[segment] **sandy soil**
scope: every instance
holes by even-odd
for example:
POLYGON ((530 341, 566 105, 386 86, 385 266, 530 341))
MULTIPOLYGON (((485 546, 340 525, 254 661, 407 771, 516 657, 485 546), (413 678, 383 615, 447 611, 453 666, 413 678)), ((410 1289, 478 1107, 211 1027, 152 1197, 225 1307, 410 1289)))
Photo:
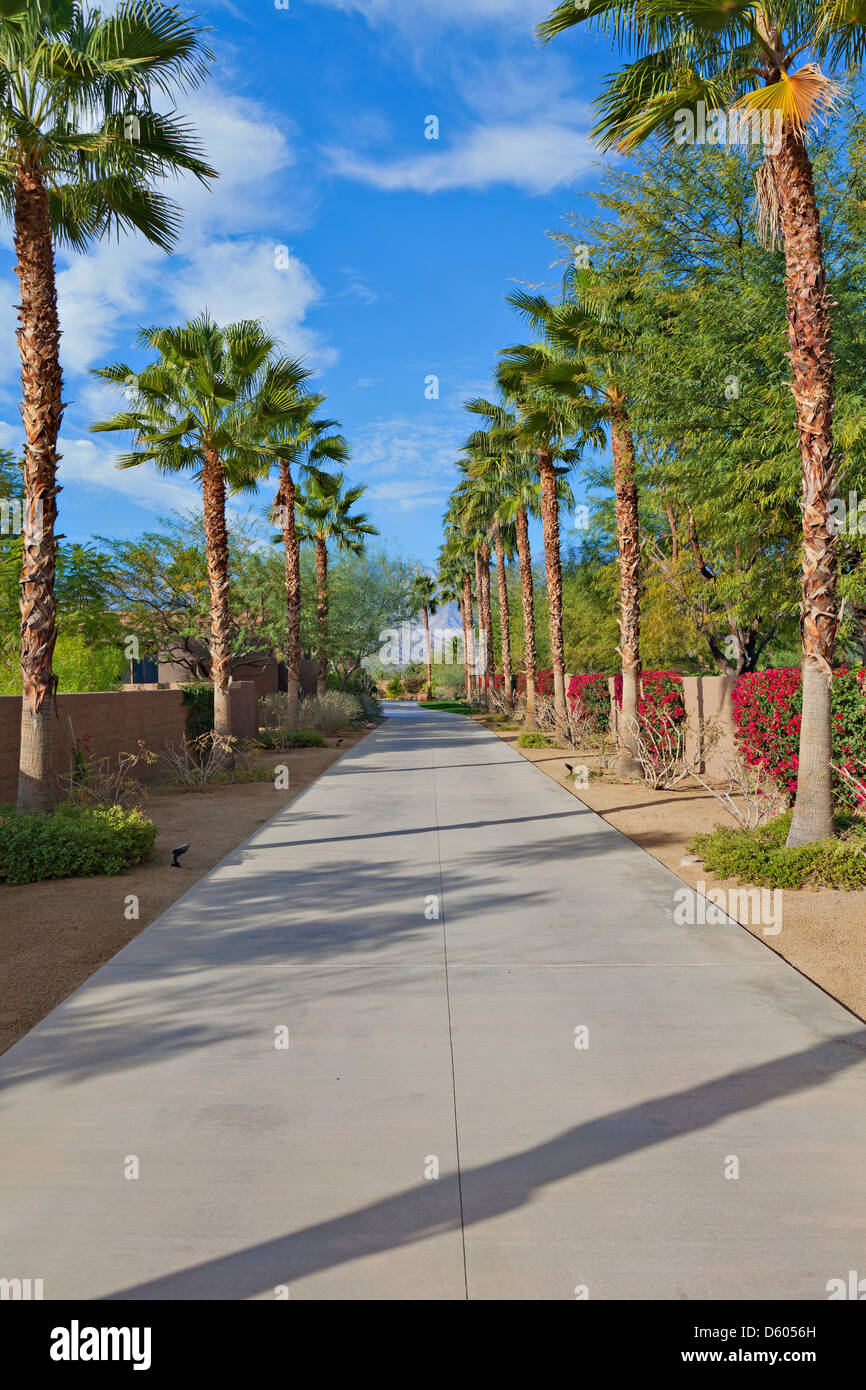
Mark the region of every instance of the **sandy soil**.
POLYGON ((277 791, 271 781, 219 787, 201 794, 154 787, 144 801, 144 811, 160 827, 153 860, 120 876, 62 879, 21 886, 0 885, 0 1053, 4 1052, 261 825, 292 800, 366 734, 351 733, 337 750, 335 737, 328 739, 328 749, 303 749, 260 754, 259 762, 269 766, 283 764, 289 768, 289 790, 277 791), (171 849, 188 841, 192 844, 177 870, 171 867, 171 849), (139 897, 139 920, 127 921, 124 916, 128 894, 139 897))
MULTIPOLYGON (((735 880, 718 880, 699 863, 681 864, 693 836, 720 825, 733 826, 733 820, 710 794, 696 783, 671 791, 652 791, 641 785, 593 780, 588 787, 575 787, 568 779, 565 763, 593 762, 568 751, 518 748, 519 752, 671 870, 693 889, 702 880, 708 889, 718 887, 726 891, 738 886, 735 880)), ((866 891, 784 890, 782 896, 782 931, 776 936, 763 936, 761 926, 742 925, 858 1016, 866 1021, 866 891)), ((499 732, 499 737, 517 747, 518 732, 499 732)))

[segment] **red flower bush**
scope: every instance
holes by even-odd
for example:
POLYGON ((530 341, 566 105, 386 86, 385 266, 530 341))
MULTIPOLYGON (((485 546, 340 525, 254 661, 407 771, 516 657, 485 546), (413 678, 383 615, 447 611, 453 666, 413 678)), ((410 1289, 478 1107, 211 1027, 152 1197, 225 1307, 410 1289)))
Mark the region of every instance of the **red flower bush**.
MULTIPOLYGON (((662 671, 644 670, 641 676, 638 703, 638 713, 640 721, 658 731, 665 727, 681 725, 685 720, 686 714, 683 695, 682 678, 676 671, 662 671)), ((622 709, 623 688, 622 673, 615 675, 615 692, 618 705, 622 709)))
MULTIPOLYGON (((732 692, 738 750, 750 766, 763 769, 787 794, 793 795, 796 789, 799 760, 798 754, 802 712, 802 674, 800 668, 782 668, 741 675, 732 692)), ((866 760, 866 668, 851 669, 843 667, 834 673, 832 696, 833 760, 838 767, 853 772, 866 760)), ((839 804, 851 806, 857 801, 849 783, 836 776, 836 793, 839 804)))
MULTIPOLYGON (((553 696, 553 673, 552 669, 536 671, 536 693, 541 696, 553 696)), ((517 688, 519 693, 525 695, 526 689, 526 679, 524 673, 520 673, 517 678, 517 688)))
POLYGON ((610 721, 610 704, 608 678, 601 673, 574 675, 568 685, 567 698, 577 718, 589 718, 598 730, 608 730, 610 721))

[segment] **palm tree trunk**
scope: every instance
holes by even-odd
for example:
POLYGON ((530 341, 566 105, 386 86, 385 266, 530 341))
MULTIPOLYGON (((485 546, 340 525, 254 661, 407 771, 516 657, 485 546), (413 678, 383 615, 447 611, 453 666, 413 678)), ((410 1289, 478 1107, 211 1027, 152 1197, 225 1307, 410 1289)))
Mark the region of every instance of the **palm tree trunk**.
POLYGON ((626 778, 640 778, 641 769, 638 757, 638 707, 641 670, 640 645, 640 565, 638 495, 634 443, 625 409, 615 408, 612 414, 611 437, 614 468, 616 518, 619 554, 620 584, 620 645, 623 691, 620 748, 614 767, 617 775, 626 778))
POLYGON ((63 411, 54 257, 47 197, 38 164, 18 169, 14 192, 14 235, 20 291, 18 342, 21 362, 22 416, 26 439, 24 451, 24 527, 21 585, 21 634, 20 659, 23 691, 17 810, 48 813, 54 803, 54 718, 55 684, 52 662, 57 633, 54 587, 56 550, 57 442, 63 411))
POLYGON ((299 726, 301 639, 301 585, 300 546, 297 536, 295 510, 295 488, 289 463, 281 460, 279 504, 282 508, 283 532, 285 551, 285 578, 287 602, 287 713, 289 729, 296 730, 299 726))
POLYGON ((320 698, 327 692, 328 659, 328 625, 329 605, 328 601, 327 544, 322 538, 316 537, 316 557, 315 561, 317 588, 317 612, 319 643, 317 663, 317 694, 320 698))
POLYGON ((567 728, 564 651, 562 619, 562 575, 559 532, 559 515, 556 472, 550 452, 539 450, 538 455, 541 486, 541 513, 545 554, 551 653, 553 671, 556 735, 564 738, 567 728))
POLYGON ((461 607, 463 621, 467 700, 471 704, 474 698, 475 672, 474 649, 474 632, 471 577, 469 570, 463 570, 463 591, 461 607))
POLYGON ((520 575, 524 632, 524 656, 526 691, 526 705, 525 728, 531 731, 537 729, 537 655, 535 631, 534 598, 534 589, 526 507, 518 506, 515 515, 515 523, 520 575))
POLYGON ((214 733, 224 736, 231 736, 231 631, 228 595, 229 585, 229 550, 225 511, 226 491, 224 471, 218 454, 213 449, 206 449, 202 471, 202 486, 206 553, 209 583, 211 616, 211 678, 214 689, 214 733))
POLYGON ((486 674, 485 685, 488 708, 490 704, 490 691, 495 683, 495 659, 490 571, 490 545, 485 540, 480 549, 483 604, 484 608, 484 623, 486 635, 486 674))
POLYGON ((829 296, 825 277, 822 238, 811 165, 803 142, 787 132, 774 162, 786 263, 786 284, 792 385, 800 439, 803 529, 801 626, 803 659, 803 702, 797 791, 788 845, 795 846, 835 835, 832 776, 829 765, 832 753, 831 682, 838 619, 836 535, 831 522, 831 500, 835 494, 837 469, 832 440, 834 385, 829 296))
POLYGON ((422 610, 425 635, 425 648, 427 675, 427 699, 432 701, 432 656, 430 636, 429 617, 428 606, 425 603, 422 610))
POLYGON ((501 528, 497 527, 495 538, 501 644, 501 657, 503 672, 503 696, 506 710, 511 713, 513 706, 513 673, 510 634, 510 610, 507 583, 506 563, 503 549, 501 528))
POLYGON ((477 610, 479 641, 477 655, 479 659, 475 671, 475 698, 480 703, 482 699, 487 676, 486 665, 485 621, 484 614, 480 548, 475 548, 474 553, 476 606, 477 610))

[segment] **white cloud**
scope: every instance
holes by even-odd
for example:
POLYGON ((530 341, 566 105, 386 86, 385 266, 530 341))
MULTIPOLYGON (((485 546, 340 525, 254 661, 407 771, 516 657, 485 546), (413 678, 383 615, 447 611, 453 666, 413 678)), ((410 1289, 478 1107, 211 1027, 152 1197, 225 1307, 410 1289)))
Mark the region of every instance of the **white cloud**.
POLYGON ((321 345, 318 335, 303 324, 307 311, 322 297, 322 290, 305 264, 284 247, 279 246, 280 260, 277 268, 278 243, 245 239, 206 242, 178 268, 164 287, 172 305, 183 318, 193 317, 207 308, 216 322, 225 323, 247 318, 262 318, 281 340, 290 355, 304 355, 318 365, 330 365, 336 360, 337 352, 321 345))
POLYGON ((584 134, 556 120, 538 119, 527 123, 478 125, 460 142, 440 151, 433 141, 424 153, 397 160, 379 162, 355 155, 343 148, 327 151, 334 172, 384 191, 407 190, 430 194, 460 188, 482 189, 498 184, 510 184, 541 195, 562 184, 572 183, 591 169, 598 156, 584 134))
MULTIPOLYGON (((184 209, 179 249, 170 257, 137 235, 99 244, 83 256, 61 251, 58 260, 58 294, 62 332, 61 356, 65 374, 75 376, 118 355, 128 358, 136 327, 156 321, 169 312, 192 317, 206 308, 220 321, 243 317, 264 317, 285 341, 289 352, 309 354, 316 365, 329 365, 336 357, 303 322, 308 311, 324 294, 307 266, 290 253, 286 271, 274 269, 274 250, 305 215, 274 195, 278 175, 295 161, 287 133, 263 108, 250 101, 213 91, 192 94, 187 103, 188 118, 200 135, 208 159, 222 175, 211 188, 189 178, 169 185, 167 191, 184 209), (268 240, 264 232, 275 224, 275 207, 279 207, 280 234, 268 240)), ((7 329, 3 314, 12 314, 18 285, 0 286, 0 333, 7 329)))
POLYGON ((60 467, 64 485, 75 484, 78 502, 90 490, 108 491, 118 498, 163 515, 175 509, 184 511, 196 506, 199 495, 195 484, 163 475, 146 465, 120 471, 115 465, 117 452, 88 439, 67 439, 62 442, 63 461, 60 467))
POLYGON ((416 31, 419 24, 432 22, 466 24, 495 22, 529 28, 555 8, 556 0, 412 0, 410 16, 408 0, 311 0, 348 13, 359 13, 372 22, 391 21, 404 25, 411 25, 416 31))
POLYGON ((379 421, 353 434, 352 476, 364 479, 368 486, 365 499, 387 504, 391 510, 408 511, 425 506, 444 506, 455 479, 453 464, 459 452, 463 422, 456 418, 443 422, 404 417, 391 420, 379 421))

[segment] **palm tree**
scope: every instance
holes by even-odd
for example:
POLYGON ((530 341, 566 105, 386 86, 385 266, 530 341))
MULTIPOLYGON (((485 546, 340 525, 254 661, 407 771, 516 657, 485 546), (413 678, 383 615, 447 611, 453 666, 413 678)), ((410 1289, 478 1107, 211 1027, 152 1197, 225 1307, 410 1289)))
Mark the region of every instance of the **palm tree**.
POLYGON ((866 46, 866 31, 861 10, 844 0, 773 6, 765 0, 731 6, 719 0, 592 0, 583 11, 564 0, 538 29, 544 41, 586 19, 617 41, 630 42, 636 57, 611 77, 597 103, 600 115, 593 133, 603 145, 630 152, 650 137, 693 138, 696 118, 733 115, 740 131, 745 120, 764 134, 765 155, 758 177, 760 224, 770 245, 780 240, 785 253, 789 345, 802 471, 803 547, 801 621, 803 668, 803 701, 797 793, 788 844, 794 846, 835 835, 832 789, 832 666, 838 622, 838 569, 831 509, 838 476, 832 434, 834 376, 830 313, 820 220, 806 138, 811 126, 836 100, 838 86, 819 63, 842 70, 859 61, 866 46), (804 52, 817 60, 794 66, 804 52))
POLYGON ((345 478, 342 473, 330 475, 316 469, 309 477, 302 492, 297 494, 300 539, 314 544, 317 591, 317 613, 319 648, 317 662, 317 693, 320 697, 326 693, 329 661, 328 652, 328 547, 330 542, 343 552, 361 555, 365 547, 365 537, 380 534, 363 513, 353 513, 352 509, 366 491, 365 485, 344 490, 345 478))
MULTIPOLYGON (((524 638, 524 676, 526 688, 525 729, 537 730, 537 658, 534 605, 534 586, 528 524, 528 516, 540 517, 540 485, 532 468, 529 455, 517 449, 513 442, 517 436, 518 418, 503 405, 476 398, 465 403, 467 410, 486 419, 489 428, 473 433, 466 446, 475 458, 474 468, 478 474, 492 479, 499 497, 494 514, 493 527, 506 528, 506 549, 511 550, 511 531, 517 552, 521 586, 524 638)), ((511 655, 509 641, 507 658, 510 665, 511 655)), ((497 544, 497 564, 501 547, 497 544)), ((507 657, 503 649, 503 667, 507 657)), ((507 603, 507 586, 504 592, 507 603)))
POLYGON ((454 500, 445 515, 445 541, 440 550, 439 577, 440 590, 445 594, 456 595, 460 610, 463 631, 466 693, 467 702, 471 703, 479 697, 476 685, 474 625, 471 568, 473 557, 452 510, 454 500))
POLYGON ((614 770, 623 778, 639 778, 642 772, 638 756, 638 710, 641 670, 640 639, 640 531, 635 447, 623 381, 623 366, 635 338, 629 317, 628 286, 609 285, 591 270, 574 270, 566 277, 570 298, 555 305, 542 296, 519 292, 508 299, 542 334, 557 356, 543 374, 544 383, 555 391, 561 384, 570 394, 575 384, 584 392, 582 423, 597 433, 609 430, 614 470, 615 509, 620 571, 620 650, 622 678, 622 714, 619 751, 614 770))
POLYGON ((211 678, 214 688, 214 731, 221 735, 231 735, 230 695, 232 646, 229 606, 229 548, 226 514, 226 489, 245 490, 261 465, 262 443, 272 431, 296 418, 299 391, 309 372, 297 361, 278 356, 277 343, 257 321, 243 321, 220 329, 206 313, 180 327, 143 329, 138 344, 155 352, 157 359, 136 373, 124 362, 97 370, 93 374, 124 388, 129 407, 108 420, 91 425, 94 432, 132 431, 132 449, 117 462, 122 469, 150 462, 162 473, 192 472, 202 492, 211 615, 211 678))
POLYGON ((265 468, 275 459, 279 469, 279 488, 275 498, 273 515, 281 526, 281 537, 285 552, 285 578, 287 609, 287 641, 286 652, 288 723, 295 730, 299 723, 301 642, 301 582, 300 543, 297 526, 295 471, 302 478, 308 478, 328 462, 340 465, 349 459, 349 449, 346 440, 338 432, 339 422, 316 417, 314 412, 326 401, 324 395, 313 395, 300 401, 295 419, 275 429, 266 444, 271 446, 271 453, 265 456, 265 468))
POLYGON ((570 397, 566 389, 551 389, 543 379, 556 360, 547 345, 542 343, 529 346, 518 346, 501 353, 496 375, 498 385, 514 409, 517 422, 513 430, 504 432, 502 441, 512 444, 521 452, 531 452, 536 456, 541 495, 540 507, 544 543, 556 731, 561 736, 565 735, 568 722, 565 685, 564 641, 562 619, 562 572, 560 548, 559 507, 560 482, 579 459, 586 444, 594 435, 582 419, 583 397, 578 387, 570 397), (577 438, 577 447, 567 447, 564 440, 577 438))
POLYGON ((471 476, 471 459, 465 457, 455 464, 463 478, 452 494, 451 510, 461 533, 464 545, 470 550, 474 567, 479 626, 484 643, 484 678, 482 683, 480 672, 476 671, 479 698, 483 695, 489 705, 490 678, 495 666, 493 649, 492 614, 490 595, 490 549, 489 538, 492 521, 493 503, 483 484, 471 476))
POLYGON ((429 618, 438 611, 439 603, 438 589, 435 579, 425 572, 419 572, 413 578, 410 588, 410 598, 413 605, 413 611, 422 613, 425 633, 425 647, 427 674, 427 699, 432 701, 432 656, 430 636, 429 618))
POLYGON ((21 665, 23 689, 18 807, 23 811, 49 812, 53 801, 54 678, 52 660, 58 630, 54 590, 56 543, 58 438, 64 409, 54 251, 56 241, 80 251, 111 232, 135 229, 151 242, 170 251, 180 226, 176 205, 155 190, 168 173, 187 170, 203 181, 217 176, 202 159, 186 124, 152 109, 152 97, 163 99, 204 80, 211 55, 201 41, 201 30, 168 5, 129 0, 108 17, 61 0, 7 0, 0 8, 0 121, 3 155, 0 165, 0 198, 13 223, 20 293, 18 340, 21 361, 25 516, 21 585, 21 665))

